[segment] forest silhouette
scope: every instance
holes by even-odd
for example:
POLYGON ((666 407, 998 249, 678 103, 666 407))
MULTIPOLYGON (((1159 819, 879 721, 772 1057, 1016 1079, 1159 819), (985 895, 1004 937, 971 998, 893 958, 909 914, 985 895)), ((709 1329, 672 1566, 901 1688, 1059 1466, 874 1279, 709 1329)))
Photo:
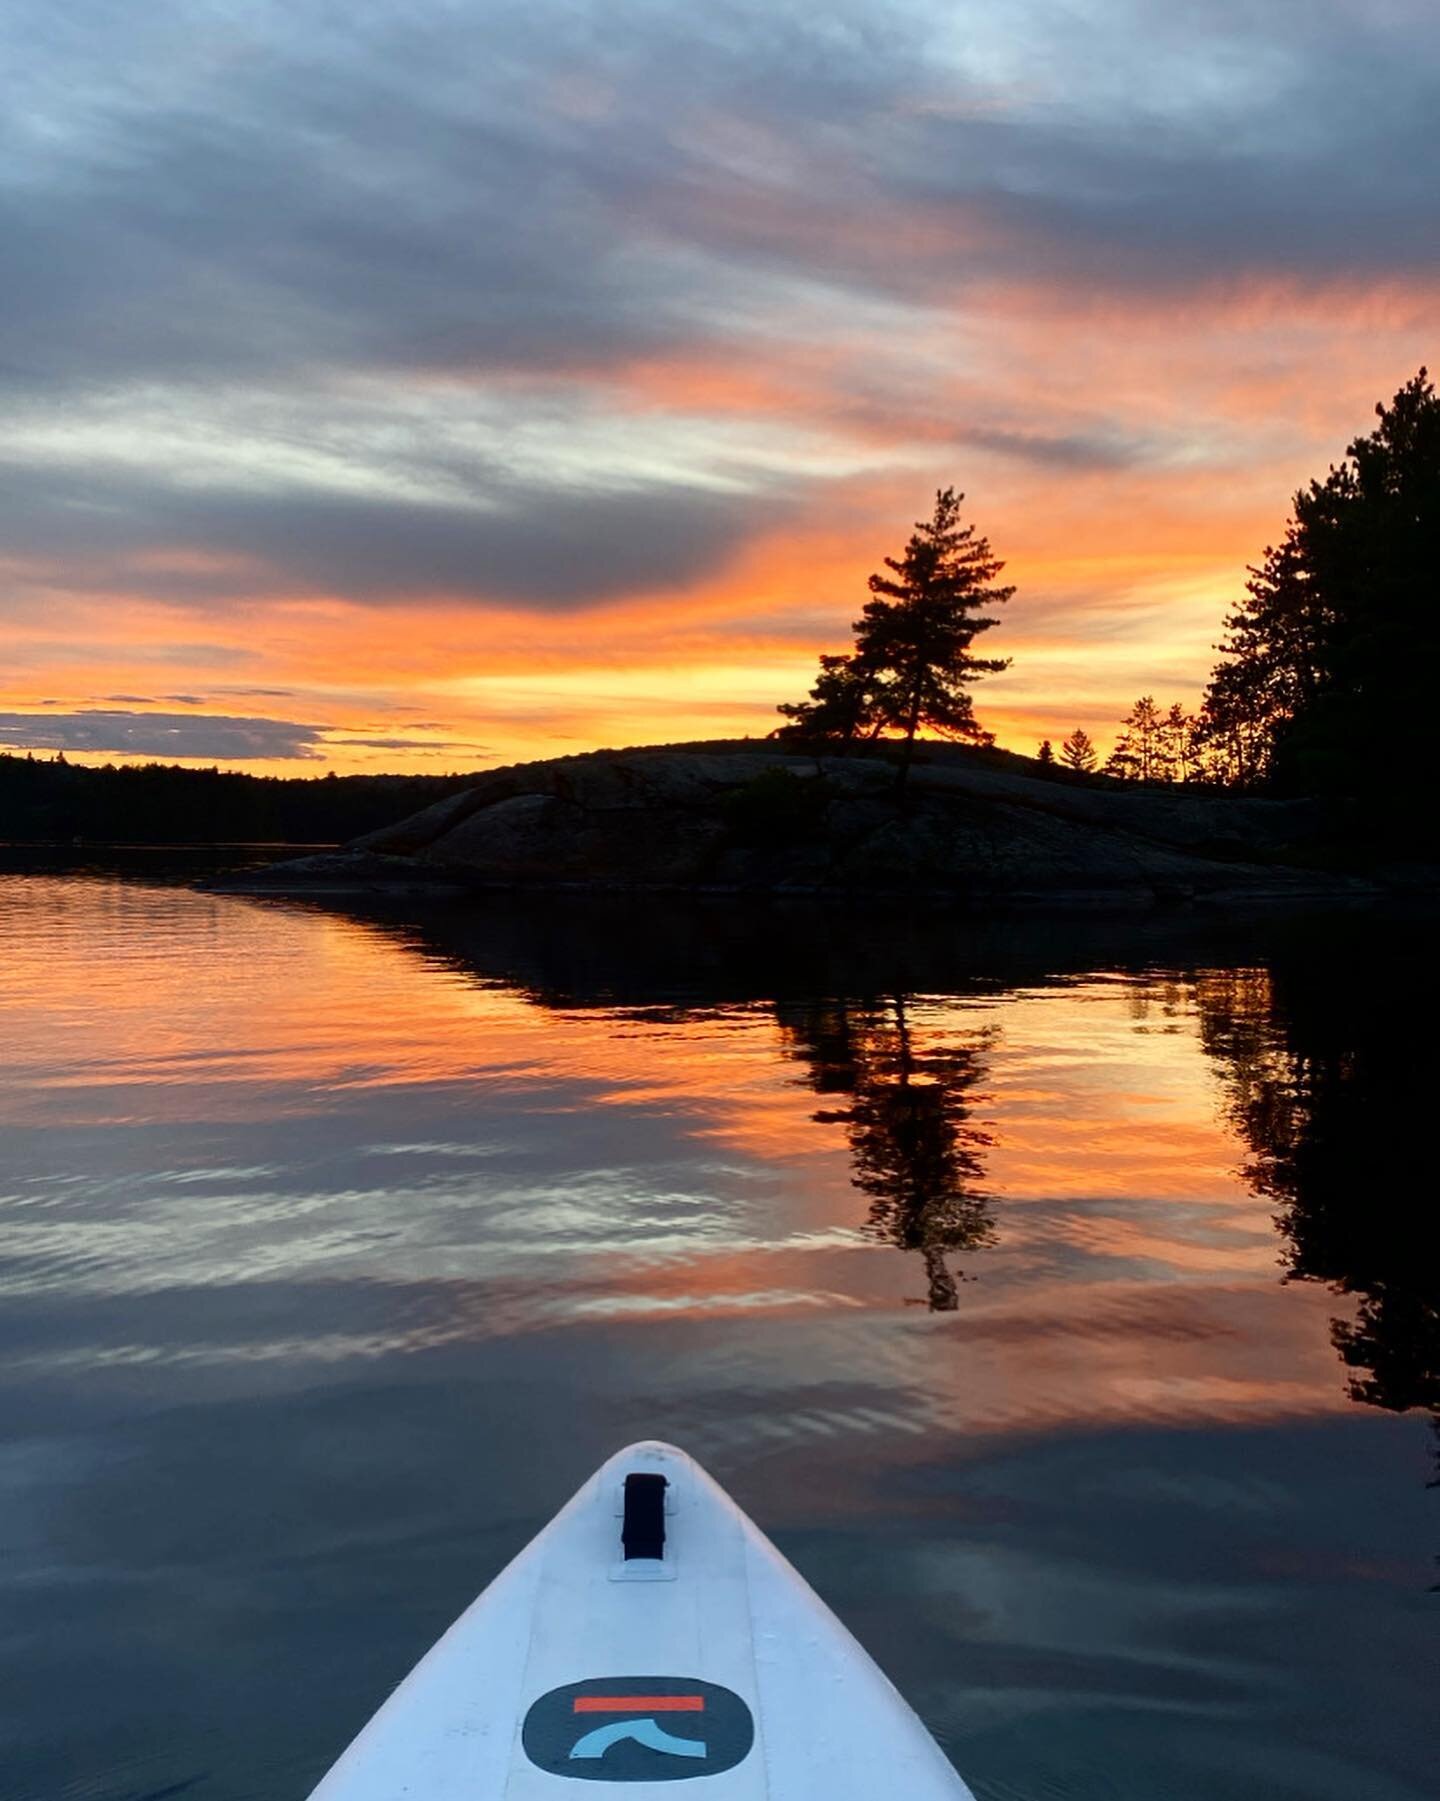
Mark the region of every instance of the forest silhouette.
POLYGON ((0 841, 153 844, 332 843, 392 824, 396 818, 472 786, 476 774, 261 777, 238 771, 156 764, 91 767, 67 761, 62 755, 49 759, 0 753, 0 841))

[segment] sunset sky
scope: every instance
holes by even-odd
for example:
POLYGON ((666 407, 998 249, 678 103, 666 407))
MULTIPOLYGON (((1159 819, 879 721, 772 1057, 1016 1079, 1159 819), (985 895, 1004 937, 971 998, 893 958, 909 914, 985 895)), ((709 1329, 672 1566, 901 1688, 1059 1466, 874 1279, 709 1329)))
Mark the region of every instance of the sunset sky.
POLYGON ((723 0, 244 1, 17 0, 0 24, 0 374, 7 422, 0 443, 0 746, 73 756, 190 759, 275 772, 461 769, 609 744, 762 733, 809 684, 817 651, 844 648, 870 572, 953 482, 1019 590, 987 646, 1015 663, 976 694, 981 720, 1017 750, 1084 723, 1101 741, 1138 693, 1196 702, 1224 612, 1305 478, 1323 471, 1421 362, 1440 363, 1440 42, 1434 0, 994 0, 723 0))

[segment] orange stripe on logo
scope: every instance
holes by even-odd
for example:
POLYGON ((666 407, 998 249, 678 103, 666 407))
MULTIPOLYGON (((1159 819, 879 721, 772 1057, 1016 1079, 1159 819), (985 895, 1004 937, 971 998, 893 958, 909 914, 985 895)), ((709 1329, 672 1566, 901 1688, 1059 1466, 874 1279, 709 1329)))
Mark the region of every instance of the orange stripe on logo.
POLYGON ((633 1695, 628 1696, 588 1695, 574 1697, 573 1710, 576 1714, 642 1711, 649 1713, 658 1712, 703 1712, 705 1707, 704 1695, 683 1694, 659 1696, 633 1695))

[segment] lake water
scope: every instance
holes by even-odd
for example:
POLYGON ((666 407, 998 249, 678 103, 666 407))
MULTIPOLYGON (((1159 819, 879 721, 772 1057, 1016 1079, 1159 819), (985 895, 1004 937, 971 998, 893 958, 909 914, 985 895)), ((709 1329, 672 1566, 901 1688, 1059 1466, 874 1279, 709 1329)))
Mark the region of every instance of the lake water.
POLYGON ((995 927, 587 902, 346 911, 129 881, 11 875, 0 880, 3 1166, 0 1170, 0 1795, 45 1801, 297 1801, 440 1630, 610 1451, 638 1436, 671 1437, 707 1463, 880 1660, 987 1801, 1417 1801, 1436 1792, 1435 1404, 1440 1386, 1433 1122, 1439 982, 1428 929, 1368 921, 995 927))

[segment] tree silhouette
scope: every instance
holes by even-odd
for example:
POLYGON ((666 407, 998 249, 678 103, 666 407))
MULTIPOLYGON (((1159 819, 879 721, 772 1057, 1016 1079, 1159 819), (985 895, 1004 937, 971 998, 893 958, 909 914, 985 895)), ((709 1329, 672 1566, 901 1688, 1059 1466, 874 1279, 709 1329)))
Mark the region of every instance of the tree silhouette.
POLYGON ((1037 755, 1037 761, 1043 765, 1053 765, 1055 761, 1053 747, 1050 739, 1046 738, 1041 741, 1037 755))
POLYGON ((0 754, 0 820, 9 841, 115 842, 179 845, 273 842, 312 845, 331 844, 393 824, 395 820, 474 785, 476 772, 449 775, 277 777, 163 764, 89 766, 57 757, 0 754))
POLYGON ((1186 782, 1200 779, 1204 772, 1203 745, 1197 721, 1176 702, 1163 715, 1151 695, 1142 696, 1121 723, 1121 731, 1105 767, 1105 772, 1121 779, 1142 782, 1186 782))
POLYGON ((849 658, 824 658, 810 701, 781 705, 790 723, 778 729, 781 735, 849 739, 885 732, 897 732, 903 740, 896 785, 903 790, 912 763, 915 738, 922 725, 949 737, 988 745, 994 737, 976 721, 968 689, 980 676, 1006 669, 1009 659, 979 658, 970 651, 974 638, 999 622, 983 610, 1009 600, 1014 587, 993 585, 1004 564, 994 557, 988 540, 960 521, 962 496, 951 487, 938 492, 931 520, 918 523, 901 557, 883 559, 888 573, 869 577, 870 597, 854 627, 855 649, 849 658))
POLYGON ((876 686, 871 674, 853 655, 824 655, 820 659, 820 669, 807 701, 781 704, 777 709, 789 721, 770 735, 779 739, 827 739, 846 747, 858 739, 875 737, 881 727, 876 705, 876 686))
POLYGON ((1097 766, 1098 755, 1093 742, 1083 727, 1078 727, 1062 742, 1061 761, 1069 769, 1082 773, 1093 772, 1097 766))
POLYGON ((1237 660, 1220 666, 1213 672, 1197 721, 1197 739, 1209 778, 1227 786, 1250 788, 1259 784, 1269 771, 1276 718, 1268 688, 1255 680, 1252 664, 1237 660))
POLYGON ((948 1263, 951 1255, 994 1242, 990 1197, 983 1191, 983 1149, 993 1142, 989 1134, 969 1123, 971 1091, 984 1075, 983 1052, 992 1035, 987 1032, 960 1046, 917 1047, 903 996, 886 1004, 831 1002, 781 1013, 782 1028, 795 1051, 810 1065, 810 1079, 819 1093, 851 1096, 848 1107, 817 1111, 816 1120, 845 1124, 851 1152, 854 1185, 870 1198, 869 1232, 898 1248, 921 1255, 927 1278, 927 1304, 933 1312, 957 1308, 959 1279, 948 1263))
POLYGON ((1145 695, 1138 699, 1131 711, 1121 723, 1122 729, 1106 765, 1106 772, 1124 779, 1145 782, 1154 778, 1161 718, 1152 696, 1145 695))
POLYGON ((1161 779, 1172 782, 1189 782, 1200 774, 1201 760, 1196 721, 1179 703, 1173 703, 1161 720, 1156 735, 1156 768, 1161 779))
POLYGON ((1222 743, 1232 779, 1252 782, 1269 777, 1286 789, 1371 797, 1429 784, 1430 745, 1429 704, 1440 640, 1440 611, 1434 603, 1440 568, 1440 402, 1424 368, 1385 405, 1376 405, 1379 424, 1369 436, 1353 439, 1341 464, 1296 494, 1284 537, 1249 572, 1248 599, 1231 614, 1203 711, 1206 734, 1222 743))

